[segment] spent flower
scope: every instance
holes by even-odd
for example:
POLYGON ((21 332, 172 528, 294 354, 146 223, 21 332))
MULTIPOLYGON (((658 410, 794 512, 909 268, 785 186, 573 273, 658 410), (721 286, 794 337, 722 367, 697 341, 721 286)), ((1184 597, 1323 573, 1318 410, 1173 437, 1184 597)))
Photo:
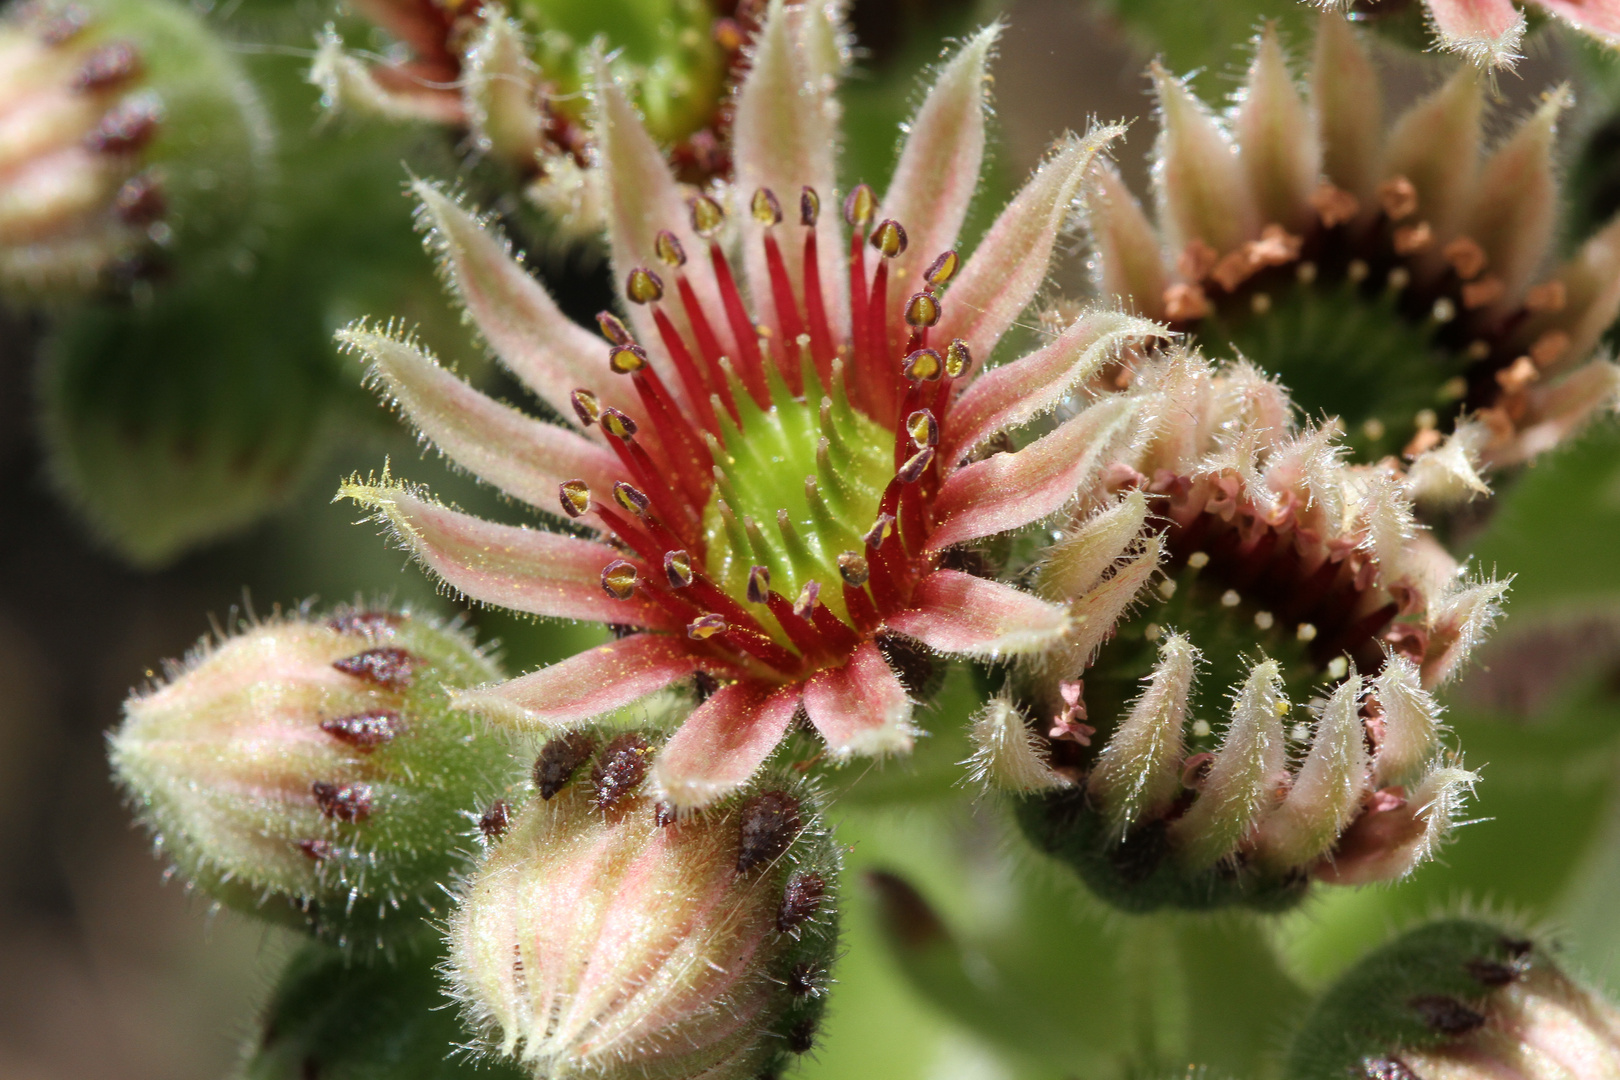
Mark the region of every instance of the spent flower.
POLYGON ((302 612, 259 622, 217 642, 207 640, 163 682, 128 699, 124 724, 109 738, 114 773, 159 847, 191 884, 230 907, 307 929, 329 943, 352 947, 382 946, 417 932, 442 903, 441 885, 469 856, 457 837, 470 831, 469 815, 511 783, 512 756, 501 740, 482 736, 474 719, 451 707, 447 691, 496 678, 499 669, 459 630, 407 612, 343 608, 324 621, 302 612))
POLYGON ((1073 420, 1092 424, 1093 472, 1073 518, 1038 563, 1038 592, 1069 607, 1075 628, 981 716, 975 728, 981 774, 996 786, 1022 792, 1021 822, 1038 844, 1071 863, 1103 894, 1128 907, 1292 904, 1313 877, 1349 884, 1399 877, 1432 854, 1474 778, 1440 748, 1440 710, 1430 691, 1456 673, 1496 616, 1505 584, 1471 578, 1417 527, 1406 488, 1385 466, 1348 466, 1331 428, 1297 427, 1285 392, 1243 362, 1218 368, 1180 346, 1139 358, 1110 379, 1126 388, 1100 396, 1073 420), (1228 698, 1220 737, 1213 722, 1220 693, 1228 698))
MULTIPOLYGON (((348 51, 333 28, 323 32, 309 79, 322 88, 326 107, 401 120, 421 120, 467 131, 472 149, 514 170, 527 196, 568 233, 582 235, 600 230, 604 217, 598 156, 589 132, 586 90, 598 58, 593 42, 602 37, 610 51, 607 67, 628 85, 650 131, 683 181, 697 185, 731 174, 729 95, 747 62, 746 46, 755 26, 749 15, 723 16, 709 0, 658 0, 633 5, 566 0, 519 0, 511 6, 456 0, 365 0, 359 11, 393 35, 409 53, 405 60, 372 61, 348 51)), ((829 44, 843 59, 848 49, 840 39, 829 44)))
POLYGON ((1353 29, 1338 19, 1321 20, 1306 94, 1296 83, 1273 28, 1262 33, 1244 85, 1223 121, 1184 82, 1155 65, 1153 77, 1162 123, 1153 172, 1158 223, 1152 223, 1114 170, 1100 169, 1088 201, 1097 287, 1103 296, 1195 336, 1208 351, 1235 350, 1287 384, 1308 413, 1342 418, 1352 446, 1365 461, 1397 452, 1412 461, 1409 480, 1421 501, 1456 502, 1486 491, 1479 468, 1522 464, 1557 444, 1617 400, 1620 370, 1598 351, 1600 339, 1620 310, 1620 220, 1604 226, 1561 268, 1545 270, 1559 218, 1553 135, 1571 95, 1561 86, 1488 153, 1483 149, 1484 79, 1465 66, 1384 129, 1381 81, 1353 29))
POLYGON ((825 51, 794 48, 814 10, 775 4, 766 12, 753 65, 736 101, 737 214, 707 195, 685 200, 662 155, 611 78, 599 71, 593 129, 608 186, 611 251, 627 315, 599 315, 605 343, 569 321, 491 233, 434 187, 417 185, 447 272, 485 338, 513 372, 570 424, 541 421, 483 397, 402 338, 357 325, 341 339, 370 358, 374 378, 442 453, 509 494, 574 524, 572 535, 492 523, 454 511, 397 482, 350 481, 341 493, 372 509, 444 583, 475 600, 544 616, 595 620, 620 628, 617 640, 509 682, 460 696, 461 703, 519 728, 557 729, 699 675, 714 689, 662 751, 652 773, 665 798, 682 809, 702 806, 743 785, 779 744, 801 708, 835 760, 908 751, 913 741, 912 696, 885 656, 926 650, 996 659, 1046 647, 1069 629, 1065 607, 955 567, 954 547, 1040 520, 1068 502, 1086 468, 1090 420, 1067 422, 1020 453, 967 459, 997 431, 1055 408, 1083 376, 1159 330, 1147 321, 1109 312, 1079 320, 1039 351, 981 375, 982 363, 1038 290, 1084 172, 1112 129, 1062 141, 966 259, 954 249, 983 154, 986 65, 998 31, 982 30, 945 64, 914 119, 890 189, 881 200, 866 184, 834 199, 835 136, 825 51), (741 252, 740 276, 723 243, 731 233, 741 252))
MULTIPOLYGON (((1520 50, 1529 24, 1524 11, 1533 11, 1551 17, 1608 46, 1620 45, 1620 4, 1612 0, 1486 0, 1422 0, 1429 23, 1441 47, 1484 69, 1510 68, 1524 56, 1520 50)), ((1378 16, 1380 7, 1399 9, 1405 5, 1384 0, 1310 0, 1330 12, 1344 12, 1352 18, 1378 16)))
POLYGON ((570 732, 546 744, 536 765, 537 792, 515 814, 464 887, 449 924, 449 973, 453 989, 492 1058, 519 1062, 537 1077, 678 1078, 701 1076, 724 1080, 777 1075, 784 1064, 812 1047, 829 988, 836 941, 837 850, 819 820, 815 792, 794 770, 760 777, 757 784, 701 814, 676 818, 645 779, 656 754, 650 739, 633 730, 603 728, 570 732))

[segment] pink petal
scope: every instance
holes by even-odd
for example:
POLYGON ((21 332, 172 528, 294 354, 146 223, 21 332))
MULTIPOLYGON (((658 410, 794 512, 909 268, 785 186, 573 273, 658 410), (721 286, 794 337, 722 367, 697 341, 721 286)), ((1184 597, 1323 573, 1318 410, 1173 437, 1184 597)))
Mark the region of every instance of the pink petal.
POLYGON ((390 483, 386 475, 381 486, 353 482, 343 485, 338 493, 373 511, 392 528, 397 539, 446 584, 475 601, 539 615, 667 629, 676 628, 670 616, 638 595, 624 602, 608 597, 601 585, 601 570, 622 555, 604 544, 538 530, 497 524, 451 510, 390 483))
POLYGON ((487 688, 467 691, 456 696, 456 707, 474 709, 518 728, 545 728, 602 715, 662 689, 702 669, 726 677, 735 677, 735 670, 722 661, 697 652, 688 639, 667 633, 637 633, 586 651, 515 679, 487 688))
POLYGON ((1481 66, 1509 66, 1520 57, 1517 51, 1525 30, 1525 20, 1510 0, 1426 0, 1432 20, 1444 47, 1461 54, 1471 62, 1481 66))
POLYGON ((1367 202, 1375 196, 1383 131, 1382 82, 1356 32, 1340 14, 1326 11, 1319 21, 1315 55, 1312 67, 1312 102, 1315 107, 1325 176, 1330 182, 1367 202))
POLYGON ((505 243, 433 185, 419 180, 412 186, 443 254, 450 281, 486 341, 507 367, 561 416, 571 418, 570 392, 583 386, 597 392, 605 403, 621 407, 635 402, 635 395, 607 369, 607 343, 566 317, 545 290, 508 252, 505 243))
POLYGON ((1620 4, 1613 0, 1533 0, 1538 7, 1568 22, 1577 28, 1612 45, 1620 43, 1620 4))
POLYGON ((982 656, 993 656, 1037 651, 1058 639, 1068 630, 1069 620, 1065 609, 1004 584, 949 570, 936 570, 921 581, 913 597, 913 608, 885 619, 887 627, 942 652, 982 656))
POLYGON ((943 316, 933 340, 964 339, 980 363, 986 361, 997 342, 1046 281, 1052 254, 1061 237, 1074 200, 1097 153, 1125 129, 1112 125, 1090 131, 1083 139, 1071 137, 1062 142, 997 219, 946 291, 943 316))
POLYGON ((1195 239, 1207 243, 1219 253, 1230 252, 1257 234, 1260 226, 1251 191, 1234 146, 1208 107, 1181 81, 1155 62, 1151 69, 1160 110, 1161 132, 1156 147, 1156 178, 1160 207, 1159 220, 1173 251, 1179 252, 1195 239))
POLYGON ((1412 182, 1418 194, 1418 207, 1411 220, 1428 222, 1441 242, 1451 237, 1466 207, 1477 170, 1480 150, 1483 97, 1482 79, 1472 69, 1464 68, 1397 119, 1388 140, 1384 164, 1385 176, 1404 176, 1412 182))
POLYGON ((1135 415, 1135 403, 1121 396, 1102 400, 1042 438, 1016 452, 1001 452, 957 470, 945 480, 935 504, 938 524, 926 543, 929 551, 1019 528, 1057 511, 1110 460, 1122 436, 1126 434, 1135 415))
MULTIPOLYGON (((612 264, 620 289, 630 270, 643 266, 664 273, 653 244, 660 229, 674 233, 689 258, 686 269, 696 294, 701 298, 724 353, 738 355, 726 321, 714 315, 723 310, 707 257, 708 243, 692 232, 689 206, 661 151, 615 80, 600 54, 595 58, 592 121, 602 175, 612 264)), ((627 305, 630 323, 643 346, 660 340, 649 306, 627 305)), ((689 340, 693 340, 680 303, 664 303, 664 311, 689 340)), ((666 380, 674 394, 684 394, 678 380, 666 380)))
MULTIPOLYGON (((789 276, 802 296, 799 211, 800 188, 807 185, 815 189, 823 204, 817 226, 818 260, 824 305, 832 327, 847 325, 847 254, 837 196, 838 105, 833 92, 843 64, 837 6, 818 4, 786 6, 781 0, 773 0, 755 40, 753 63, 738 92, 733 134, 736 158, 736 188, 740 199, 747 200, 762 186, 776 194, 784 214, 784 226, 776 229, 789 276)), ((759 298, 772 296, 759 223, 748 216, 742 217, 745 265, 751 296, 759 298)))
POLYGON ((1086 200, 1088 228, 1097 263, 1095 274, 1099 294, 1105 301, 1119 303, 1128 311, 1152 319, 1164 318, 1164 294, 1167 284, 1160 237, 1119 173, 1109 164, 1098 167, 1086 200))
POLYGON ((778 746, 798 708, 804 684, 796 683, 778 688, 755 682, 738 682, 722 688, 691 714, 655 758, 651 776, 665 799, 681 810, 701 808, 743 786, 778 746))
POLYGON ((878 755, 909 752, 913 745, 912 706, 904 687, 872 641, 864 641, 844 666, 819 672, 806 683, 804 699, 810 721, 822 735, 833 758, 842 760, 854 755, 878 755))
POLYGON ((1517 306, 1548 253, 1557 216, 1558 188, 1553 158, 1557 121, 1572 100, 1567 86, 1547 95, 1543 103, 1493 152, 1482 168, 1463 232, 1479 243, 1488 257, 1486 272, 1504 281, 1507 293, 1496 309, 1504 311, 1517 306))
POLYGON ((1150 321, 1110 310, 1092 310, 1081 315, 1062 334, 1038 351, 985 373, 972 383, 953 406, 942 438, 941 460, 952 464, 982 442, 1000 431, 1020 425, 1055 409, 1077 386, 1117 358, 1122 349, 1167 337, 1166 330, 1150 321))
POLYGON ((877 219, 896 219, 908 232, 907 252, 895 260, 890 272, 904 287, 918 278, 940 253, 953 248, 978 182, 984 147, 986 68, 1002 27, 994 22, 969 39, 943 69, 909 125, 909 133, 877 219))
POLYGON ((1317 186, 1321 165, 1321 152, 1312 118, 1292 78, 1274 23, 1268 23, 1263 31, 1234 122, 1239 155, 1255 197, 1256 207, 1265 223, 1277 223, 1296 233, 1313 223, 1310 197, 1317 186))
POLYGON ((408 341, 357 326, 337 334, 339 341, 364 353, 372 362, 372 375, 429 441, 450 459, 473 474, 537 508, 554 514, 559 511, 558 486, 565 480, 581 478, 597 490, 607 491, 623 470, 611 452, 560 426, 538 421, 475 390, 408 341))

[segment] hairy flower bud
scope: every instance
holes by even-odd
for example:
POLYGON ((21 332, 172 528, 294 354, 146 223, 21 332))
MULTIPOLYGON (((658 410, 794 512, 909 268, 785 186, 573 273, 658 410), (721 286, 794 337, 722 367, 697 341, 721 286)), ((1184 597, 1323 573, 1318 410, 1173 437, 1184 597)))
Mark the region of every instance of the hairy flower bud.
MULTIPOLYGON (((747 791, 694 815, 675 818, 645 782, 652 748, 639 734, 594 732, 592 759, 576 763, 562 784, 549 784, 522 809, 473 875, 450 919, 448 968, 458 996, 493 1056, 522 1061, 536 1076, 655 1079, 703 1076, 721 1080, 775 1075, 791 1054, 810 1049, 823 1005, 837 936, 832 902, 839 859, 817 816, 815 795, 795 774, 764 774, 747 791)), ((571 750, 584 742, 575 734, 560 736, 571 750)))
POLYGON ((466 857, 458 839, 513 779, 516 764, 503 741, 479 735, 474 718, 450 707, 447 690, 489 681, 500 673, 463 633, 411 614, 347 610, 324 622, 298 615, 252 625, 216 644, 207 642, 162 685, 132 695, 123 725, 110 737, 112 766, 148 828, 185 877, 223 903, 250 913, 307 928, 323 939, 341 945, 379 944, 409 933, 438 909, 445 883, 466 857))
POLYGON ((1368 1080, 1559 1080, 1620 1074, 1620 1010, 1558 970, 1545 946, 1519 932, 1469 917, 1438 920, 1412 930, 1362 960, 1322 997, 1294 1040, 1285 1074, 1293 1080, 1364 1077, 1368 1080))
POLYGON ((234 239, 263 177, 270 143, 262 107, 236 61, 188 8, 162 0, 88 0, 68 4, 41 1, 13 6, 0 21, 0 232, 0 289, 34 297, 81 293, 140 273, 179 253, 189 257, 234 239))

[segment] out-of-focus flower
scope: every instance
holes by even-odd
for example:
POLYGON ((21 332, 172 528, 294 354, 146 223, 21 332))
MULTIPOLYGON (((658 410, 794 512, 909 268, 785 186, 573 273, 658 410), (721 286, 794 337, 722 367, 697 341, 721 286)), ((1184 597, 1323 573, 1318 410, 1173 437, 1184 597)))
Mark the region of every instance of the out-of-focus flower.
POLYGON ((1353 31, 1337 18, 1321 22, 1307 95, 1296 85, 1274 31, 1262 33, 1245 86, 1224 123, 1179 80, 1157 66, 1153 73, 1162 121, 1154 174, 1158 224, 1151 223, 1115 171, 1100 169, 1089 205, 1098 290, 1106 297, 1198 337, 1207 351, 1234 349, 1288 385, 1308 414, 1343 418, 1351 444, 1365 460, 1397 452, 1412 460, 1410 483, 1419 501, 1455 502, 1485 491, 1476 466, 1520 464, 1555 445, 1617 399, 1620 370, 1595 350, 1620 307, 1620 222, 1611 223, 1584 243, 1571 262, 1542 278, 1557 221, 1559 192, 1552 157, 1555 125, 1570 97, 1561 87, 1489 153, 1482 155, 1483 78, 1465 67, 1383 130, 1380 81, 1353 31))
POLYGON ((225 246, 236 238, 265 174, 271 141, 258 98, 236 62, 191 12, 162 0, 80 0, 68 3, 35 2, 14 4, 0 19, 0 289, 36 299, 78 294, 158 271, 167 260, 225 246))
POLYGON ((794 773, 762 777, 755 787, 701 814, 675 817, 644 781, 656 753, 642 734, 574 731, 546 745, 536 766, 537 794, 515 816, 466 885, 450 920, 448 969, 455 993, 494 1056, 521 1061, 536 1077, 681 1078, 700 1076, 724 1080, 774 1076, 793 1055, 811 1049, 829 985, 836 940, 837 849, 819 821, 814 794, 794 773))
MULTIPOLYGON (((334 30, 323 34, 310 79, 322 88, 326 105, 396 119, 417 119, 468 129, 474 149, 515 169, 529 198, 570 234, 594 232, 604 224, 601 182, 587 120, 594 39, 603 38, 610 55, 605 66, 628 87, 651 135, 666 151, 679 179, 697 185, 730 175, 730 94, 748 61, 744 50, 756 26, 752 4, 730 15, 707 0, 660 0, 632 5, 564 0, 519 0, 510 11, 498 4, 452 0, 369 0, 360 6, 362 13, 390 32, 410 54, 404 60, 380 62, 349 53, 334 30)), ((841 69, 848 47, 840 38, 814 44, 834 49, 841 69)), ((835 20, 840 8, 825 4, 819 15, 835 20)))
POLYGON ((1492 919, 1442 918, 1410 931, 1364 958, 1323 995, 1295 1038, 1284 1074, 1296 1080, 1323 1080, 1353 1076, 1376 1080, 1571 1080, 1620 1075, 1620 1009, 1558 969, 1545 945, 1492 919))
POLYGON ((448 690, 490 680, 499 671, 462 632, 407 613, 343 609, 324 622, 300 615, 263 621, 217 643, 206 642, 161 685, 130 697, 124 723, 109 739, 115 774, 160 847, 188 881, 228 906, 307 929, 331 943, 362 947, 413 934, 442 903, 441 884, 466 858, 455 839, 511 778, 511 752, 499 739, 476 737, 477 723, 449 705, 448 690))
POLYGON ((1042 846, 1075 864, 1104 894, 1130 908, 1293 902, 1312 876, 1344 884, 1400 877, 1433 852, 1474 776, 1442 758, 1438 743, 1439 709, 1429 691, 1454 673, 1495 618, 1504 583, 1466 580, 1454 560, 1414 527, 1412 507, 1399 478, 1382 467, 1348 467, 1331 429, 1295 427, 1285 393, 1244 363, 1216 371, 1198 353, 1175 348, 1120 370, 1126 389, 1101 396, 1073 421, 1092 427, 1093 483, 1076 517, 1039 563, 1038 592, 1067 604, 1076 628, 1024 678, 1021 700, 996 701, 975 726, 981 772, 994 785, 1031 794, 1021 807, 1024 826, 1042 846), (1218 741, 1211 721, 1221 694, 1230 697, 1218 741))
POLYGON ((702 806, 744 784, 779 743, 802 707, 834 760, 910 750, 912 701, 884 651, 927 649, 994 659, 1046 647, 1069 628, 1066 608, 952 567, 951 548, 1037 521, 1066 504, 1088 467, 1092 419, 1067 422, 1020 452, 963 462, 997 431, 1051 410, 1085 377, 1157 328, 1117 312, 1081 318, 1039 351, 983 374, 978 366, 1037 292, 1084 172, 1111 130, 1062 142, 965 260, 954 249, 983 153, 985 68, 997 30, 979 32, 944 67, 916 116, 887 196, 858 185, 837 209, 833 200, 835 143, 824 49, 798 48, 811 11, 772 4, 736 108, 737 196, 747 211, 731 218, 707 196, 686 203, 658 148, 603 70, 593 127, 608 186, 613 264, 625 289, 627 322, 603 312, 604 343, 572 323, 480 224, 431 186, 417 187, 451 280, 494 351, 545 402, 578 427, 536 420, 478 394, 401 337, 354 326, 341 339, 371 358, 374 379, 444 454, 516 498, 574 522, 585 536, 498 525, 455 512, 394 481, 346 483, 341 493, 372 509, 443 582, 476 600, 546 616, 595 620, 620 627, 619 640, 499 686, 461 696, 461 702, 518 727, 553 728, 581 721, 698 674, 717 689, 686 721, 653 766, 663 797, 683 808, 702 806), (731 231, 738 241, 746 302, 722 242, 731 231))
MULTIPOLYGON (((1516 0, 1423 0, 1431 26, 1443 47, 1486 69, 1510 67, 1523 57, 1519 51, 1527 26, 1524 9, 1542 12, 1607 45, 1620 45, 1620 3, 1608 0, 1516 0)), ((1375 13, 1382 0, 1357 5, 1351 0, 1310 0, 1330 12, 1344 11, 1355 17, 1358 7, 1375 13)))

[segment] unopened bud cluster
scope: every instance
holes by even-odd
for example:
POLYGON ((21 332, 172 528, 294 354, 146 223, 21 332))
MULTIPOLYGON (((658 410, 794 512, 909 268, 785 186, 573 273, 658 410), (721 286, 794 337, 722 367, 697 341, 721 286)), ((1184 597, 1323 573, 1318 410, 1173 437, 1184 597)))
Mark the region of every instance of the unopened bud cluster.
POLYGON ((0 18, 0 289, 36 296, 81 292, 156 272, 170 252, 218 246, 235 235, 264 172, 269 142, 257 97, 235 61, 192 13, 165 0, 35 0, 15 6, 0 18))
POLYGON ((508 787, 514 766, 509 748, 481 732, 476 719, 451 707, 448 690, 492 680, 499 672, 463 633, 402 612, 351 610, 322 621, 301 615, 262 622, 216 644, 206 643, 163 684, 129 699, 125 722, 111 737, 111 761, 138 814, 185 878, 227 906, 302 927, 335 944, 364 946, 410 934, 444 902, 441 886, 466 859, 469 813, 508 787))
POLYGON ((818 818, 814 790, 792 771, 768 771, 744 792, 694 815, 680 816, 657 798, 647 777, 657 752, 647 734, 600 726, 559 735, 544 745, 534 765, 534 796, 520 809, 493 805, 483 820, 491 849, 470 879, 449 922, 449 967, 454 989, 493 1056, 520 1061, 537 1076, 654 1079, 702 1076, 723 1080, 775 1075, 792 1056, 811 1049, 828 989, 837 931, 833 903, 840 861, 818 818))
POLYGON ((1546 945, 1519 931, 1475 918, 1445 918, 1413 929, 1362 960, 1321 998, 1295 1039, 1284 1074, 1291 1080, 1342 1080, 1346 1077, 1386 1080, 1580 1080, 1620 1075, 1620 1010, 1558 968, 1546 945))

